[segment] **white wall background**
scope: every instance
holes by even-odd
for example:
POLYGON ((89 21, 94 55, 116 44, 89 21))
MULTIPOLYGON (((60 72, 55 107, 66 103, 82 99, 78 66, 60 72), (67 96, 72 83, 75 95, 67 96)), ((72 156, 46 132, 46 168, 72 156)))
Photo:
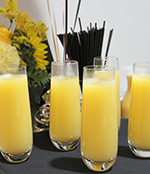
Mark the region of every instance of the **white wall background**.
MULTIPOLYGON (((109 55, 119 57, 120 62, 120 81, 121 93, 125 93, 127 84, 123 68, 126 66, 131 65, 135 62, 140 61, 146 61, 150 60, 150 0, 82 0, 79 15, 81 19, 82 23, 82 28, 85 29, 89 26, 90 22, 94 23, 97 22, 99 27, 103 26, 102 25, 103 21, 106 21, 106 28, 104 41, 103 54, 104 55, 106 43, 108 38, 109 30, 113 28, 114 30, 113 36, 110 49, 109 55)), ((24 1, 22 0, 18 0, 18 7, 22 12, 29 11, 29 15, 37 22, 42 20, 50 27, 50 20, 48 12, 46 0, 28 0, 24 1)), ((49 0, 51 6, 53 6, 56 17, 57 27, 57 33, 63 33, 62 14, 62 0, 49 0)), ((69 0, 69 16, 68 20, 69 26, 68 30, 70 31, 70 27, 73 27, 74 21, 78 0, 69 0)), ((8 27, 8 20, 0 16, 0 25, 5 23, 8 27)), ((5 6, 5 0, 0 0, 0 6, 5 6)), ((76 31, 79 31, 79 26, 77 22, 76 31)), ((49 41, 50 39, 50 32, 48 32, 49 41)))

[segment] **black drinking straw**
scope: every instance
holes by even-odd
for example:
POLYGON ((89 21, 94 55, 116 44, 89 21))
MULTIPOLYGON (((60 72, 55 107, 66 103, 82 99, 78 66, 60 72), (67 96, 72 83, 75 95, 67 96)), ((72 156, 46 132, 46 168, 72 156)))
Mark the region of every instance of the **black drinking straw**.
POLYGON ((75 31, 75 28, 77 20, 80 7, 81 1, 82 0, 79 0, 78 3, 76 14, 74 24, 73 31, 75 31))
POLYGON ((103 23, 103 26, 101 30, 97 30, 99 31, 99 37, 98 35, 99 41, 98 48, 98 52, 97 56, 101 56, 103 46, 103 42, 105 29, 105 20, 103 23))
POLYGON ((110 30, 108 41, 106 50, 105 57, 109 56, 108 55, 109 50, 112 37, 113 32, 113 28, 112 30, 110 30))
POLYGON ((72 34, 74 34, 74 29, 73 31, 72 27, 70 27, 72 34))
MULTIPOLYGON (((112 30, 110 30, 108 41, 105 55, 106 59, 107 59, 107 58, 109 50, 110 45, 113 32, 113 28, 112 30)), ((104 62, 104 65, 106 65, 107 60, 104 62)))
POLYGON ((79 20, 80 32, 82 32, 82 26, 80 17, 77 19, 79 20))
POLYGON ((97 30, 97 23, 95 23, 95 30, 97 30))
MULTIPOLYGON (((64 19, 65 25, 64 24, 65 28, 65 36, 64 34, 63 39, 64 53, 64 60, 66 60, 67 46, 67 34, 68 20, 68 0, 65 0, 65 9, 64 13, 65 13, 64 19)), ((64 4, 63 3, 63 5, 64 5, 64 4)))
POLYGON ((97 30, 97 23, 95 23, 95 34, 94 38, 95 36, 95 41, 93 47, 94 45, 94 53, 93 57, 97 56, 98 55, 99 55, 98 49, 99 51, 98 46, 99 48, 99 39, 100 41, 99 36, 99 30, 97 30))
MULTIPOLYGON (((80 16, 78 19, 79 22, 80 32, 77 33, 77 34, 79 38, 78 37, 79 47, 79 56, 78 54, 79 58, 78 56, 79 70, 79 76, 80 82, 83 82, 82 81, 83 68, 84 64, 84 57, 83 53, 84 47, 84 38, 82 30, 82 26, 80 16)), ((82 84, 83 83, 80 83, 81 88, 82 90, 82 84)))

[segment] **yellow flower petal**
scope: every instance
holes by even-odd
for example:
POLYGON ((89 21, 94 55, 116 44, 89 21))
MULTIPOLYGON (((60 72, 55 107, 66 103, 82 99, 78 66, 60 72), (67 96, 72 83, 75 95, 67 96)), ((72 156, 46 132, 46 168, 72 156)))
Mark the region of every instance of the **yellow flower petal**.
POLYGON ((5 17, 6 17, 6 8, 2 7, 0 7, 0 14, 5 17))
POLYGON ((18 9, 17 8, 17 0, 5 0, 5 4, 6 8, 2 7, 1 10, 1 14, 11 20, 14 18, 17 13, 18 9))
POLYGON ((11 38, 13 36, 12 32, 8 30, 4 27, 0 27, 0 41, 2 41, 6 43, 11 44, 12 43, 11 38))

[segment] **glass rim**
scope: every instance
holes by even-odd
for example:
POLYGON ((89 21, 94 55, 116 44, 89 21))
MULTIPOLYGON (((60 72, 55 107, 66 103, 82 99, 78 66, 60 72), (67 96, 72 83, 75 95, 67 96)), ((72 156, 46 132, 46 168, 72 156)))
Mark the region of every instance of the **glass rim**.
POLYGON ((11 65, 0 65, 0 75, 9 74, 22 74, 22 73, 27 75, 27 67, 26 66, 21 64, 17 65, 13 65, 15 64, 11 65))
POLYGON ((142 61, 140 62, 135 62, 133 65, 133 67, 138 66, 144 66, 142 67, 146 66, 144 67, 150 66, 150 61, 142 61))
POLYGON ((78 61, 74 60, 62 60, 60 61, 52 61, 51 63, 54 65, 64 65, 65 63, 65 65, 69 64, 73 65, 74 64, 78 64, 78 61))
POLYGON ((21 64, 17 65, 15 64, 11 64, 13 65, 0 65, 0 72, 3 73, 7 73, 5 72, 9 73, 11 71, 15 71, 13 70, 17 71, 15 70, 20 71, 25 71, 26 73, 27 69, 27 66, 21 64))
POLYGON ((112 60, 110 59, 115 60, 115 59, 119 60, 119 58, 115 56, 103 56, 105 57, 101 56, 95 56, 94 59, 99 59, 104 60, 108 59, 112 60))
POLYGON ((114 66, 106 65, 89 65, 85 66, 82 68, 93 71, 94 70, 98 70, 102 69, 105 70, 103 69, 107 70, 111 70, 111 68, 114 72, 115 71, 115 67, 114 66))
POLYGON ((0 67, 3 67, 6 68, 4 67, 9 68, 26 68, 26 66, 21 64, 17 65, 16 64, 13 64, 9 65, 0 65, 0 67))

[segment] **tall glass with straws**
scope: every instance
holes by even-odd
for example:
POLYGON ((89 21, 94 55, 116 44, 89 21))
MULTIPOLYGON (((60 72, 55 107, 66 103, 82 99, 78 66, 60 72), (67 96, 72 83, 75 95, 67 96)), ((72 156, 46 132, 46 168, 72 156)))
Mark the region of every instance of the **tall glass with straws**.
POLYGON ((14 163, 19 163, 25 161, 30 155, 32 150, 33 142, 31 116, 29 98, 28 89, 28 85, 26 71, 26 67, 24 66, 0 66, 0 143, 1 153, 4 158, 8 161, 14 163))
POLYGON ((51 103, 50 116, 50 138, 55 147, 59 149, 60 150, 66 151, 74 149, 78 144, 80 139, 80 129, 81 124, 80 107, 80 94, 79 85, 78 66, 78 62, 74 61, 70 61, 66 60, 67 61, 59 62, 52 62, 51 67, 51 98, 50 105, 51 103))
POLYGON ((94 57, 93 64, 96 65, 106 65, 113 66, 115 67, 115 71, 116 87, 116 97, 114 99, 116 98, 117 102, 117 113, 116 113, 118 118, 117 123, 118 121, 118 131, 120 128, 121 118, 121 114, 120 99, 120 86, 119 71, 119 59, 116 57, 94 57))
POLYGON ((118 146, 118 136, 117 119, 116 114, 117 104, 115 99, 116 94, 115 85, 115 71, 114 67, 106 66, 94 65, 84 67, 83 82, 82 110, 81 133, 81 153, 82 159, 85 164, 90 170, 103 172, 107 170, 112 167, 116 159, 118 146), (97 73, 102 75, 94 77, 97 73))
POLYGON ((129 117, 128 134, 128 142, 130 150, 137 156, 139 157, 146 158, 150 158, 150 62, 142 62, 140 63, 135 63, 133 66, 132 86, 131 92, 130 111, 129 117))

